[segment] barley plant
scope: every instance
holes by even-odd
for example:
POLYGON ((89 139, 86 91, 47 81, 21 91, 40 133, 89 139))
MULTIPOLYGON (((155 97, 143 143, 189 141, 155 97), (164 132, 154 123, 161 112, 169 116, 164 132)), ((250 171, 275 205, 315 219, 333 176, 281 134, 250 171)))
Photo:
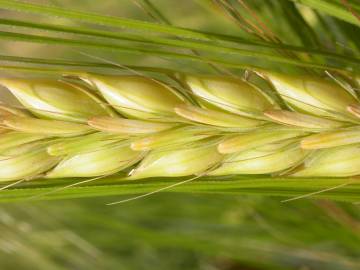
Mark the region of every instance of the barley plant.
MULTIPOLYGON (((34 201, 92 197, 83 201, 84 205, 95 199, 110 206, 131 201, 140 209, 142 200, 150 201, 152 207, 159 207, 158 216, 167 215, 163 204, 188 204, 181 199, 188 195, 189 203, 199 205, 184 207, 184 216, 193 206, 204 212, 204 220, 191 214, 191 220, 204 223, 219 222, 204 205, 219 200, 217 214, 231 213, 234 202, 244 204, 237 214, 245 218, 231 224, 231 218, 221 224, 223 232, 239 227, 250 234, 242 240, 230 232, 219 234, 229 244, 217 242, 211 230, 207 230, 208 244, 196 231, 190 232, 191 239, 183 241, 161 232, 161 226, 144 231, 140 224, 150 222, 142 220, 135 211, 129 222, 117 223, 118 218, 126 220, 125 216, 108 217, 108 222, 121 227, 127 242, 138 233, 156 247, 170 247, 176 241, 190 252, 177 259, 193 262, 178 269, 243 269, 243 264, 258 269, 360 269, 357 250, 360 224, 357 220, 360 186, 360 3, 356 0, 203 0, 178 2, 156 0, 110 1, 32 1, 0 0, 0 35, 2 52, 0 58, 0 202, 17 201, 36 204, 34 201), (273 225, 281 227, 286 244, 278 245, 251 227, 255 224, 245 221, 250 212, 256 217, 256 225, 261 224, 271 230, 273 225), (317 242, 316 237, 334 237, 341 248, 306 250, 317 242), (188 258, 196 251, 205 256, 219 255, 219 259, 206 266, 188 258), (290 226, 306 226, 306 218, 315 231, 306 231, 303 236, 292 230, 290 226), (322 222, 335 222, 343 228, 322 228, 320 223, 311 220, 322 215, 322 222), (292 210, 302 212, 304 219, 280 220, 291 215, 292 210), (277 204, 292 201, 292 209, 284 209, 277 204), (156 237, 167 238, 168 242, 154 241, 156 237), (290 238, 300 238, 304 241, 300 244, 290 238), (278 214, 262 211, 267 207, 278 214), (263 256, 263 262, 257 261, 256 256, 263 256), (198 198, 186 193, 202 194, 198 198)), ((116 255, 108 253, 103 259, 106 263, 87 260, 60 268, 47 257, 40 269, 117 269, 116 255)), ((46 207, 67 215, 75 205, 67 200, 68 208, 61 209, 55 202, 46 207)), ((168 259, 153 268, 168 269, 181 264, 168 259)), ((92 223, 84 217, 92 214, 79 207, 79 221, 86 226, 92 223)), ((101 257, 94 248, 81 246, 85 251, 82 257, 101 257)), ((126 266, 136 269, 149 269, 137 263, 135 256, 126 266)), ((32 239, 25 238, 22 247, 36 243, 39 250, 45 248, 32 239)), ((59 253, 62 261, 72 260, 68 254, 59 253)), ((107 219, 103 214, 94 214, 94 220, 107 219)), ((109 242, 112 237, 110 232, 100 234, 109 242)), ((107 248, 93 236, 95 245, 107 248)), ((4 260, 7 268, 14 262, 4 260)), ((4 208, 3 215, 13 212, 4 208)))

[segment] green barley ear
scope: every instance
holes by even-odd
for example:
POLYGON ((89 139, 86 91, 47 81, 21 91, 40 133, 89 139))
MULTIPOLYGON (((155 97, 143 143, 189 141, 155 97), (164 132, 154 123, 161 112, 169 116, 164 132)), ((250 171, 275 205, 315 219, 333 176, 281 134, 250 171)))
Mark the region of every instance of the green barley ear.
POLYGON ((280 127, 275 126, 271 129, 263 130, 257 130, 252 132, 236 135, 223 140, 218 146, 218 151, 221 153, 226 154, 238 152, 247 150, 269 144, 289 139, 303 136, 307 134, 306 132, 299 130, 295 130, 283 129, 280 127))
POLYGON ((47 152, 44 143, 40 142, 36 142, 34 143, 26 144, 3 151, 0 156, 0 181, 7 181, 23 179, 29 179, 39 175, 46 172, 59 162, 59 158, 50 156, 47 152))
POLYGON ((154 79, 138 76, 110 76, 90 74, 81 78, 90 83, 96 87, 104 97, 118 112, 131 118, 147 119, 156 118, 163 121, 172 119, 165 119, 168 118, 173 118, 175 114, 173 109, 176 105, 184 103, 184 100, 170 87, 154 79))
POLYGON ((52 119, 77 122, 85 122, 88 117, 103 115, 108 115, 108 112, 100 105, 98 100, 90 93, 84 89, 70 85, 64 82, 54 80, 40 79, 13 79, 8 78, 0 80, 0 84, 8 88, 13 93, 23 106, 27 107, 32 113, 39 117, 47 119, 52 119))
POLYGON ((209 103, 216 107, 236 114, 258 118, 263 118, 263 111, 276 107, 273 101, 266 95, 258 89, 242 80, 228 77, 204 76, 186 76, 184 79, 194 94, 198 97, 200 102, 205 100, 205 103, 209 103))
POLYGON ((346 177, 355 176, 360 174, 360 147, 359 143, 354 145, 350 145, 318 150, 312 155, 310 159, 305 160, 304 167, 300 170, 294 173, 293 176, 300 177, 346 177))
POLYGON ((47 120, 27 117, 7 116, 0 119, 0 123, 8 129, 31 134, 35 134, 49 136, 67 137, 83 135, 95 131, 88 126, 83 124, 62 121, 56 120, 47 120))
POLYGON ((347 111, 347 108, 353 104, 357 103, 356 97, 335 82, 320 78, 311 76, 295 76, 272 73, 265 73, 266 76, 274 86, 277 91, 290 107, 300 112, 304 112, 319 116, 327 117, 333 119, 343 121, 348 121, 355 120, 355 117, 347 111))
POLYGON ((116 117, 94 117, 88 120, 88 124, 92 127, 98 130, 111 133, 118 134, 132 135, 141 134, 145 134, 158 132, 172 128, 177 125, 172 123, 156 122, 145 121, 139 120, 127 119, 116 117))
POLYGON ((179 177, 184 176, 197 175, 205 172, 217 164, 222 160, 223 156, 219 154, 212 142, 203 142, 194 145, 190 148, 163 150, 155 150, 149 153, 142 161, 138 167, 131 172, 129 179, 138 179, 152 177, 179 177))
POLYGON ((70 155, 66 157, 52 170, 46 174, 46 178, 79 177, 94 177, 113 174, 127 168, 140 160, 144 154, 131 150, 128 145, 122 145, 118 146, 110 145, 106 147, 90 149, 89 152, 70 155))
POLYGON ((266 122, 254 119, 253 119, 230 113, 215 110, 207 109, 202 108, 184 104, 176 107, 175 112, 180 116, 191 121, 217 127, 232 128, 249 129, 257 127, 262 125, 266 122))
POLYGON ((209 175, 220 175, 243 174, 266 174, 282 172, 282 171, 287 170, 301 163, 307 154, 305 150, 301 149, 298 143, 299 142, 288 141, 266 145, 261 147, 240 152, 229 155, 225 158, 221 166, 217 169, 209 173, 209 175))

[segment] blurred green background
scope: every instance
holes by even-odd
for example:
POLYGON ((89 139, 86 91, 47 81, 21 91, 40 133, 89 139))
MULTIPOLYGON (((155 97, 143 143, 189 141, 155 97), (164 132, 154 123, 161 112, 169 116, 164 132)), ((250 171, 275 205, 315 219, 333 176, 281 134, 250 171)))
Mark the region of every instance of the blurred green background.
POLYGON ((235 270, 276 269, 297 269, 301 270, 314 269, 359 269, 359 239, 360 235, 359 210, 358 206, 322 201, 300 200, 296 202, 282 203, 276 198, 271 199, 267 198, 212 195, 158 194, 151 197, 115 206, 104 205, 119 198, 110 198, 4 204, 0 205, 0 259, 1 269, 202 269, 206 270, 219 269, 235 270))
MULTIPOLYGON (((37 269, 41 270, 64 269, 175 269, 232 270, 288 269, 309 270, 318 269, 335 270, 360 269, 360 205, 305 199, 284 203, 278 198, 269 198, 238 196, 175 194, 157 194, 147 198, 115 206, 104 205, 122 198, 100 198, 43 202, 26 201, 21 203, 0 204, 0 269, 37 269)), ((182 1, 154 0, 153 2, 174 25, 243 36, 236 25, 211 9, 208 1, 182 1)), ((49 4, 98 13, 154 21, 139 5, 141 1, 119 0, 94 1, 90 0, 40 0, 31 2, 49 4)), ((49 58, 93 60, 76 49, 1 41, 0 46, 1 54, 49 58)), ((144 64, 203 72, 207 66, 157 58, 88 50, 87 53, 123 64, 144 64)), ((282 38, 295 44, 300 43, 280 15, 282 10, 276 9, 276 0, 267 1, 266 7, 262 8, 261 1, 257 0, 259 11, 282 38), (269 12, 270 5, 274 6, 274 13, 269 12)), ((20 19, 75 25, 74 23, 60 19, 28 15, 20 19)), ((0 11, 0 16, 7 18, 19 18, 16 12, 0 11)), ((2 26, 3 31, 8 27, 2 26)))

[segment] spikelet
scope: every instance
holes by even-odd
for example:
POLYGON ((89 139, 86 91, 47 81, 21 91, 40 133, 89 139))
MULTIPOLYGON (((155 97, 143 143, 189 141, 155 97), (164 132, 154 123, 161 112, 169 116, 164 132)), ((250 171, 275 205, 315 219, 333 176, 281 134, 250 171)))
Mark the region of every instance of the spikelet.
POLYGON ((215 130, 210 129, 206 127, 198 126, 185 126, 161 132, 147 136, 138 138, 133 140, 131 144, 131 148, 137 151, 147 151, 155 149, 162 149, 172 147, 182 147, 190 143, 211 137, 218 136, 219 132, 215 130))
POLYGON ((342 121, 350 121, 355 120, 353 115, 348 112, 347 108, 352 105, 357 103, 356 97, 335 82, 316 77, 306 76, 293 76, 271 73, 265 73, 266 76, 271 82, 280 95, 291 108, 300 112, 305 112, 317 116, 329 118, 342 121))
POLYGON ((258 120, 245 117, 230 113, 213 110, 201 108, 190 105, 182 105, 175 107, 175 112, 180 116, 191 121, 216 127, 232 128, 242 130, 251 129, 262 125, 266 122, 258 120))
POLYGON ((57 157, 53 157, 48 154, 46 150, 46 147, 43 142, 33 142, 35 143, 25 144, 12 148, 6 150, 1 152, 0 157, 0 181, 8 181, 15 180, 30 179, 38 176, 48 171, 61 160, 57 157))
POLYGON ((330 131, 306 137, 301 141, 301 145, 303 149, 320 149, 346 145, 360 143, 360 127, 350 128, 340 130, 330 131))
POLYGON ((140 165, 131 172, 130 179, 136 179, 154 177, 177 177, 201 174, 210 169, 221 161, 223 157, 216 149, 216 148, 210 141, 204 141, 206 142, 197 143, 190 148, 180 149, 173 149, 162 151, 153 151, 148 154, 140 164, 140 165))
POLYGON ((32 113, 41 118, 77 122, 85 122, 89 117, 96 116, 107 115, 110 113, 101 106, 98 99, 85 89, 73 86, 64 82, 46 79, 8 79, 1 79, 0 84, 8 88, 11 92, 19 101, 22 105, 29 109, 32 113))
POLYGON ((110 145, 99 149, 95 148, 88 151, 90 152, 69 155, 64 158, 55 168, 46 174, 46 178, 79 177, 94 177, 112 174, 116 173, 130 166, 139 161, 142 156, 141 152, 137 152, 130 149, 129 145, 123 145, 117 146, 110 145))
POLYGON ((176 124, 170 123, 165 123, 149 121, 145 121, 137 120, 127 119, 116 117, 95 117, 88 120, 88 124, 92 127, 98 130, 111 133, 118 134, 125 134, 129 135, 138 134, 143 134, 154 133, 158 132, 172 128, 176 126, 176 124))
POLYGON ((62 140, 57 140, 52 144, 47 147, 47 150, 50 155, 57 156, 73 155, 83 153, 87 153, 91 152, 95 149, 98 150, 103 149, 111 145, 118 144, 124 141, 128 136, 124 136, 115 134, 109 134, 101 132, 97 132, 91 134, 79 137, 60 139, 62 140))
POLYGON ((358 175, 360 174, 360 145, 358 144, 352 145, 342 146, 331 148, 319 150, 314 153, 310 159, 305 160, 304 167, 300 170, 294 173, 293 176, 304 177, 315 176, 324 177, 328 176, 337 177, 346 177, 358 175))
POLYGON ((8 129, 16 131, 23 132, 31 134, 46 135, 46 136, 69 137, 83 135, 87 134, 95 131, 90 127, 83 124, 69 122, 56 120, 48 120, 25 117, 9 116, 7 117, 3 117, 0 121, 1 125, 2 125, 8 129))
POLYGON ((218 146, 218 151, 221 153, 231 153, 243 151, 253 148, 259 147, 265 145, 292 138, 300 137, 306 135, 306 133, 300 130, 282 130, 277 127, 273 127, 273 129, 269 130, 260 131, 255 131, 243 134, 232 136, 229 138, 225 138, 218 146))
POLYGON ((341 127, 346 126, 346 123, 332 120, 308 115, 302 113, 286 111, 282 110, 268 110, 270 111, 265 111, 264 115, 277 122, 280 124, 297 127, 308 129, 314 131, 321 131, 335 129, 341 127))
POLYGON ((306 157, 306 151, 300 148, 299 143, 291 140, 278 143, 269 144, 264 146, 232 154, 225 158, 221 166, 217 169, 209 173, 209 175, 219 175, 242 174, 269 174, 278 173, 296 166, 306 157))
POLYGON ((173 120, 167 118, 175 116, 174 107, 179 104, 184 103, 184 100, 172 89, 168 86, 156 80, 138 76, 109 76, 88 74, 81 77, 86 81, 95 86, 104 97, 117 111, 126 116, 141 119, 151 119, 155 118, 161 121, 168 120, 173 120))
POLYGON ((46 138, 47 136, 36 134, 30 134, 21 132, 11 131, 4 134, 1 134, 0 139, 0 153, 5 150, 12 148, 14 148, 23 144, 24 144, 41 140, 46 138))
POLYGON ((185 76, 185 82, 187 83, 194 94, 199 101, 204 104, 210 104, 215 107, 237 114, 257 118, 262 118, 263 111, 276 107, 273 101, 266 95, 258 89, 248 83, 238 79, 227 77, 203 76, 185 76))

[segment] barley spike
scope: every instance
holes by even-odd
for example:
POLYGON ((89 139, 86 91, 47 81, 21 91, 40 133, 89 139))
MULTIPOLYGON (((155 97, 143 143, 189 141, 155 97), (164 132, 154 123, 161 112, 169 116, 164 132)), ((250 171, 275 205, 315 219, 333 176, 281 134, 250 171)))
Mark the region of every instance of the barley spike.
POLYGON ((348 177, 360 174, 360 103, 357 96, 332 80, 313 76, 294 76, 264 72, 261 77, 272 86, 272 92, 268 93, 255 85, 241 79, 217 76, 199 75, 180 75, 183 87, 177 88, 159 80, 143 76, 125 75, 107 75, 79 73, 75 83, 61 79, 37 79, 1 78, 0 84, 6 87, 17 99, 20 105, 2 103, 0 107, 0 181, 16 181, 38 178, 99 177, 117 173, 130 180, 154 177, 172 177, 210 175, 257 174, 285 175, 297 177, 323 176, 328 177, 348 177))

